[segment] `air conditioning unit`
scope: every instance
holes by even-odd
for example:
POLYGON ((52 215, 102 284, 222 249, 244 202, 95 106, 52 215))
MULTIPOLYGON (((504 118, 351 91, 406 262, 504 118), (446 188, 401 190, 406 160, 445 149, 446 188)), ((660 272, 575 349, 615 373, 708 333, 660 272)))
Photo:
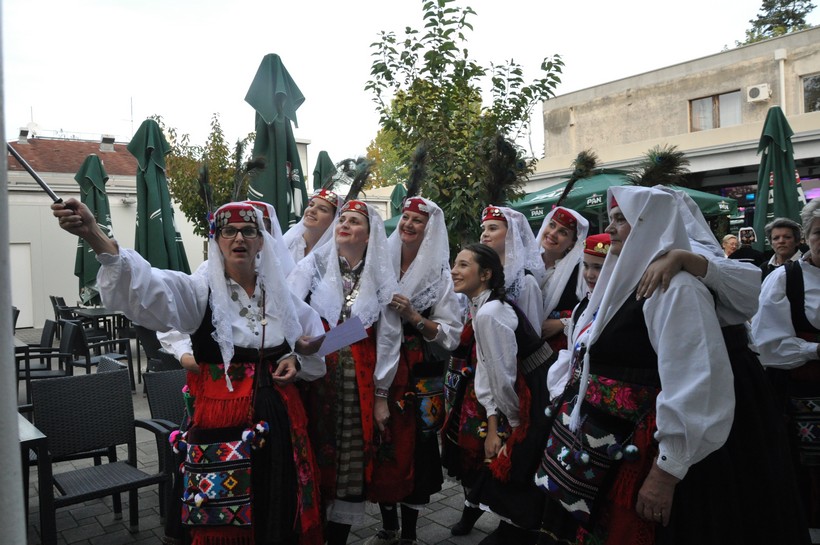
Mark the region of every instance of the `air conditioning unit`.
POLYGON ((763 84, 749 86, 746 90, 746 99, 749 103, 765 101, 770 99, 772 92, 768 84, 763 84))

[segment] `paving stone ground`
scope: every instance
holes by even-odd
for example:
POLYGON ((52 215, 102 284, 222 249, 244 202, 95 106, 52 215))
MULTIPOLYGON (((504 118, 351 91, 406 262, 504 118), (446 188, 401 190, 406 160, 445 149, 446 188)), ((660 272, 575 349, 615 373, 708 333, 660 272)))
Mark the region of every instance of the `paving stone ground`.
MULTIPOLYGON (((157 486, 144 488, 139 495, 139 530, 136 534, 129 531, 128 510, 128 494, 122 494, 123 516, 122 520, 115 520, 110 497, 60 509, 57 512, 58 545, 89 545, 158 544, 163 533, 163 527, 160 520, 157 486)), ((432 502, 421 511, 418 521, 418 543, 425 545, 475 545, 497 526, 498 518, 486 513, 478 522, 471 535, 455 537, 450 535, 450 527, 459 519, 463 502, 462 488, 457 483, 448 480, 444 484, 443 490, 432 498, 432 502)), ((40 544, 37 472, 36 466, 31 468, 29 479, 28 545, 40 544)), ((381 528, 378 505, 367 503, 365 524, 353 528, 348 541, 349 545, 361 545, 381 528)), ((147 471, 157 471, 156 445, 153 435, 144 430, 137 429, 139 466, 147 471)), ((146 399, 139 384, 137 392, 133 394, 135 414, 137 418, 150 418, 146 399)), ((91 464, 91 460, 58 463, 54 465, 55 473, 74 467, 81 467, 91 464)), ((40 329, 17 330, 17 336, 24 340, 39 341, 40 329)), ((20 388, 20 400, 24 399, 25 392, 21 383, 20 388)), ((120 454, 122 460, 126 457, 124 448, 120 454)))

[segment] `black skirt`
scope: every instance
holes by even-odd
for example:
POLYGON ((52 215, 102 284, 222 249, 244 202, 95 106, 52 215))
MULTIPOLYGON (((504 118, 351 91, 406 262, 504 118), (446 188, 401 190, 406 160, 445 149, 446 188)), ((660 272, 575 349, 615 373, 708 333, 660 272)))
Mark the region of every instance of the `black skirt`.
POLYGON ((771 386, 757 357, 748 347, 745 325, 725 327, 723 332, 733 371, 736 402, 734 420, 729 436, 724 446, 690 468, 686 476, 676 487, 670 524, 665 528, 658 528, 658 545, 699 544, 778 545, 801 545, 810 543, 803 507, 800 503, 794 469, 788 451, 788 439, 780 411, 776 407, 771 386))

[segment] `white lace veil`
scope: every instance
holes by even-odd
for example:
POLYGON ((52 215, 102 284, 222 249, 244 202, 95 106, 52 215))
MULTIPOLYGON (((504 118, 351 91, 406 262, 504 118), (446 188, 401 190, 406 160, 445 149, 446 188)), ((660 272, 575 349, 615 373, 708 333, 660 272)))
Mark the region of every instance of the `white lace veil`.
MULTIPOLYGON (((253 207, 263 240, 263 245, 257 257, 257 282, 265 292, 266 308, 281 321, 283 338, 293 347, 303 332, 286 283, 286 272, 283 263, 290 259, 289 254, 285 260, 279 259, 284 245, 281 236, 281 230, 274 228, 274 235, 269 234, 264 227, 262 212, 258 208, 253 207)), ((229 391, 233 389, 227 370, 234 353, 232 322, 233 305, 231 301, 227 283, 223 257, 214 235, 209 240, 208 279, 210 290, 210 303, 212 314, 212 323, 215 329, 212 335, 219 347, 223 362, 225 362, 225 377, 229 391)), ((272 225, 278 225, 276 214, 271 205, 269 212, 272 225)), ((246 203, 239 202, 225 204, 221 209, 227 206, 245 205, 252 206, 246 203)))
POLYGON ((711 230, 700 209, 691 197, 683 191, 656 184, 654 188, 670 194, 674 197, 678 211, 682 218, 693 250, 697 253, 724 258, 724 252, 711 230))
MULTIPOLYGON (((576 240, 568 253, 557 263, 554 273, 545 287, 544 294, 544 317, 548 317, 557 305, 573 271, 578 264, 582 262, 584 243, 589 230, 589 223, 580 213, 565 207, 561 207, 575 218, 577 222, 576 240)), ((557 209, 557 207, 549 212, 543 221, 536 238, 536 242, 539 247, 539 251, 544 251, 541 247, 541 242, 545 230, 557 209)), ((582 300, 586 296, 587 286, 579 269, 575 290, 578 300, 582 300)))
MULTIPOLYGON (((443 212, 434 202, 420 197, 415 197, 425 201, 429 214, 423 239, 416 257, 398 282, 398 292, 410 299, 414 309, 420 312, 433 306, 440 298, 448 281, 452 282, 450 275, 449 258, 449 244, 443 212)), ((398 227, 388 239, 388 247, 391 261, 396 278, 400 277, 401 251, 402 244, 398 227)))
MULTIPOLYGON (((383 221, 375 208, 367 204, 370 230, 364 265, 360 280, 358 293, 350 314, 359 316, 364 326, 368 327, 377 321, 382 310, 391 300, 393 294, 397 292, 397 284, 393 267, 390 261, 383 221)), ((337 324, 341 313, 343 301, 343 287, 336 242, 332 242, 314 250, 304 259, 299 262, 288 280, 294 293, 303 299, 310 293, 311 297, 310 304, 332 327, 337 324)), ((338 221, 338 216, 329 229, 333 234, 338 221)))
MULTIPOLYGON (((613 196, 632 229, 618 257, 609 251, 586 310, 582 313, 574 330, 570 346, 574 344, 590 323, 586 345, 591 347, 609 321, 633 292, 647 267, 654 259, 672 249, 690 249, 687 233, 674 196, 663 190, 634 186, 609 187, 607 199, 609 211, 613 196)), ((589 374, 589 350, 587 350, 583 363, 578 400, 584 400, 589 374)), ((572 413, 570 428, 576 432, 580 422, 580 403, 576 403, 572 413)))
POLYGON ((531 272, 540 285, 545 275, 544 265, 540 255, 540 248, 537 244, 531 228, 525 216, 519 212, 507 207, 498 207, 507 221, 507 231, 505 239, 505 251, 504 264, 505 286, 508 297, 512 300, 517 300, 521 290, 526 270, 531 272))
MULTIPOLYGON (((304 225, 304 214, 299 222, 293 226, 289 228, 287 232, 283 235, 283 242, 292 258, 293 256, 293 249, 295 245, 299 243, 307 229, 304 225)), ((324 232, 314 246, 313 251, 332 239, 333 235, 332 223, 324 232)), ((340 207, 336 207, 336 216, 338 216, 340 207)))

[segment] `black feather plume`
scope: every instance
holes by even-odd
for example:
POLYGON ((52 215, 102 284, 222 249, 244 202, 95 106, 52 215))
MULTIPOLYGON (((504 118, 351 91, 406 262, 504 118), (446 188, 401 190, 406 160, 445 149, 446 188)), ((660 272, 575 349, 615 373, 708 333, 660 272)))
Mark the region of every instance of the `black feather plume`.
POLYGON ((489 176, 486 189, 487 193, 488 204, 503 205, 508 199, 508 192, 516 186, 518 182, 517 166, 518 162, 518 154, 513 144, 499 133, 495 138, 488 157, 489 176))
POLYGON ((361 157, 356 163, 354 178, 349 191, 345 199, 345 202, 356 199, 366 183, 371 171, 372 163, 373 162, 361 157))
POLYGON ((245 182, 247 170, 246 165, 243 164, 244 146, 243 142, 240 139, 236 144, 234 159, 234 184, 231 193, 231 202, 235 202, 239 200, 243 182, 245 182))
POLYGON ((422 184, 426 173, 425 170, 427 155, 427 147, 423 144, 419 144, 415 151, 410 169, 408 183, 406 189, 407 193, 406 198, 411 198, 420 194, 422 184))
POLYGON ((212 188, 209 182, 209 173, 207 165, 203 163, 200 168, 198 181, 199 183, 199 195, 205 204, 208 214, 214 211, 212 204, 213 200, 212 192, 212 188))
POLYGON ((676 146, 663 145, 654 147, 647 152, 635 171, 631 172, 628 177, 631 184, 649 187, 656 185, 677 185, 681 186, 686 184, 685 176, 688 172, 689 161, 683 152, 677 150, 676 146))
POLYGON ((567 197, 575 184, 578 180, 590 177, 593 173, 598 161, 597 154, 591 150, 585 150, 580 152, 572 164, 573 171, 563 191, 555 206, 560 206, 567 197))

